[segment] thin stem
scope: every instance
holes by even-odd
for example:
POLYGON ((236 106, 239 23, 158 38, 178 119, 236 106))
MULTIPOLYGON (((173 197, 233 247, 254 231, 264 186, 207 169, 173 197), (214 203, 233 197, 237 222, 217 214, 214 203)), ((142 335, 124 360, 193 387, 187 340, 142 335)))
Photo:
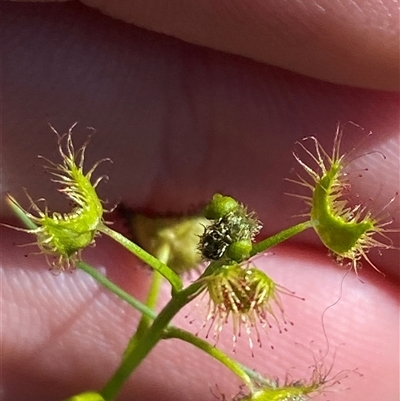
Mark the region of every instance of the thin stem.
POLYGON ((193 334, 175 327, 171 326, 164 330, 163 339, 176 338, 185 341, 197 347, 205 352, 223 364, 240 378, 241 378, 247 387, 253 392, 253 383, 250 377, 247 373, 245 369, 238 363, 229 357, 223 352, 206 341, 197 337, 193 334))
MULTIPOLYGON (((123 358, 127 358, 133 349, 135 349, 135 344, 140 340, 142 336, 146 334, 154 318, 150 318, 146 315, 142 314, 141 318, 135 333, 130 339, 128 344, 123 354, 123 358)), ((149 292, 147 298, 146 302, 146 306, 154 310, 157 300, 159 292, 163 277, 161 274, 154 270, 151 284, 149 292)))
POLYGON ((221 262, 213 262, 207 268, 197 281, 186 288, 173 295, 172 299, 168 303, 158 315, 150 328, 146 331, 146 335, 134 342, 128 353, 124 357, 120 365, 101 392, 106 401, 110 401, 114 400, 123 385, 130 375, 161 339, 164 331, 168 326, 172 318, 178 313, 180 309, 193 299, 201 290, 204 284, 203 278, 213 273, 219 267, 221 262))
MULTIPOLYGON (((140 340, 141 336, 145 334, 150 326, 153 320, 144 314, 142 314, 141 318, 135 333, 130 339, 128 344, 124 352, 123 358, 127 358, 128 354, 135 348, 135 344, 140 340)), ((154 310, 156 306, 160 288, 162 283, 163 277, 158 271, 154 270, 150 287, 145 304, 150 308, 154 310)), ((161 262, 166 263, 169 257, 169 247, 160 247, 162 248, 155 252, 155 255, 161 262)))
POLYGON ((6 197, 6 201, 8 205, 19 220, 29 229, 33 230, 37 228, 37 225, 27 216, 25 211, 24 211, 13 197, 8 193, 7 193, 6 197))
MULTIPOLYGON (((146 303, 147 306, 153 309, 156 307, 159 293, 162 282, 163 276, 155 269, 153 276, 151 284, 147 298, 146 303)), ((170 255, 170 247, 164 245, 155 251, 155 256, 158 260, 166 265, 169 259, 170 255)))
MULTIPOLYGON (((157 302, 159 291, 163 278, 161 274, 156 271, 154 271, 148 295, 145 304, 154 311, 157 302)), ((147 316, 143 314, 137 328, 135 336, 139 337, 150 327, 151 323, 154 319, 151 319, 147 316)))
MULTIPOLYGON (((198 338, 191 333, 173 326, 168 326, 164 331, 161 338, 178 338, 194 345, 222 363, 240 378, 241 378, 251 391, 252 387, 252 382, 251 378, 253 374, 252 370, 239 364, 227 356, 220 350, 214 347, 204 340, 198 338)), ((136 309, 149 319, 154 320, 156 316, 155 312, 149 308, 155 305, 145 305, 121 289, 92 267, 83 262, 78 262, 77 267, 84 271, 106 288, 136 309)), ((124 354, 124 358, 127 358, 127 355, 131 353, 131 350, 137 340, 128 346, 124 354)), ((155 272, 153 273, 159 277, 155 280, 158 281, 162 276, 155 272)))
POLYGON ((77 267, 84 271, 95 279, 99 283, 140 312, 145 315, 150 319, 155 319, 156 315, 154 311, 150 308, 139 301, 130 295, 108 279, 103 275, 95 269, 89 265, 81 261, 77 263, 77 267))
POLYGON ((99 231, 109 236, 143 261, 157 271, 169 281, 172 287, 172 292, 175 293, 181 290, 183 286, 182 282, 179 276, 166 265, 160 261, 155 257, 144 250, 136 244, 129 240, 121 234, 115 231, 103 224, 100 224, 98 228, 99 231))
POLYGON ((151 285, 146 302, 146 305, 151 308, 154 309, 156 306, 160 289, 161 285, 163 281, 163 277, 159 272, 155 271, 154 270, 153 279, 151 285))
MULTIPOLYGON (((160 338, 178 338, 194 345, 222 363, 240 378, 241 378, 251 391, 253 387, 251 377, 260 381, 260 376, 247 367, 237 363, 226 355, 220 350, 214 347, 204 340, 198 338, 191 333, 173 326, 167 326, 160 338)), ((149 319, 153 320, 157 317, 153 309, 149 309, 154 306, 151 301, 149 305, 145 305, 121 289, 92 267, 83 262, 78 262, 77 267, 84 271, 92 277, 98 282, 117 296, 129 304, 149 319)), ((124 360, 131 351, 134 348, 138 338, 133 342, 133 337, 124 353, 124 360)), ((162 276, 156 272, 153 273, 159 277, 154 280, 158 281, 162 276)))
POLYGON ((310 220, 305 222, 304 222, 291 227, 280 232, 258 243, 254 244, 250 254, 253 256, 270 248, 288 239, 293 236, 298 234, 304 230, 312 227, 312 221, 310 220))
POLYGON ((142 361, 159 341, 163 331, 167 326, 173 317, 185 304, 187 300, 186 296, 181 296, 177 293, 161 312, 154 321, 152 325, 146 333, 140 340, 135 342, 123 359, 120 365, 101 392, 102 396, 108 401, 114 400, 123 385, 133 371, 142 361))

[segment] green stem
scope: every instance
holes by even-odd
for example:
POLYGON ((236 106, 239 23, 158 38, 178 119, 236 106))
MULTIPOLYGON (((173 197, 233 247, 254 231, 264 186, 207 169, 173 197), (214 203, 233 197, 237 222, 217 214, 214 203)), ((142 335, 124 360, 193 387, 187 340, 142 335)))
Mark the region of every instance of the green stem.
MULTIPOLYGON (((151 284, 148 295, 146 301, 145 305, 154 310, 156 305, 160 287, 162 282, 163 276, 154 270, 151 284)), ((134 337, 139 337, 150 327, 151 323, 154 319, 151 319, 147 316, 143 314, 140 321, 135 334, 134 337)))
POLYGON ((159 293, 161 285, 163 281, 163 277, 159 272, 155 271, 154 270, 153 278, 151 284, 146 302, 147 306, 153 309, 156 307, 159 293))
POLYGON ((84 271, 95 279, 95 280, 113 293, 139 311, 150 319, 155 319, 156 315, 153 310, 136 299, 116 285, 109 280, 103 275, 95 269, 82 261, 77 263, 77 267, 84 271))
MULTIPOLYGON (((221 351, 211 345, 207 342, 195 336, 191 333, 173 326, 168 326, 163 332, 162 338, 178 338, 194 345, 222 363, 238 376, 248 386, 251 391, 252 383, 251 377, 256 378, 259 382, 260 378, 251 369, 241 365, 231 359, 221 351)), ((94 279, 121 299, 125 301, 149 319, 154 320, 156 316, 155 312, 150 307, 154 306, 151 301, 149 305, 145 305, 121 289, 105 277, 94 268, 83 262, 78 262, 77 267, 89 274, 94 279)), ((131 340, 132 346, 128 346, 124 354, 124 358, 131 354, 131 350, 136 342, 131 340)), ((162 276, 155 272, 153 273, 160 278, 162 276)), ((156 281, 160 280, 157 277, 156 281)))
MULTIPOLYGON (((151 318, 144 314, 142 314, 141 318, 135 333, 130 339, 126 348, 123 355, 123 358, 127 358, 128 356, 136 346, 136 344, 146 333, 155 317, 151 318)), ((151 285, 146 302, 146 306, 154 310, 157 300, 160 286, 162 282, 163 276, 156 271, 153 271, 153 275, 151 285)))
POLYGON ((21 207, 15 199, 8 193, 7 193, 5 198, 6 202, 16 216, 28 229, 33 230, 37 228, 37 226, 26 214, 26 213, 21 207))
POLYGON ((157 271, 164 277, 169 281, 172 287, 172 292, 175 293, 181 290, 183 286, 182 282, 179 276, 174 272, 166 265, 160 261, 155 257, 144 250, 136 244, 129 240, 121 234, 111 229, 103 224, 101 224, 98 228, 99 231, 109 236, 143 261, 157 271))
POLYGON ((253 392, 253 383, 250 377, 247 373, 245 369, 238 363, 229 357, 223 352, 206 341, 197 337, 193 334, 175 327, 170 326, 164 330, 163 338, 166 339, 172 338, 176 338, 187 342, 195 346, 204 351, 211 356, 223 364, 240 378, 241 378, 247 387, 253 392))
POLYGON ((186 288, 173 295, 172 299, 168 303, 158 315, 151 326, 147 331, 145 336, 142 336, 139 341, 135 341, 132 347, 122 360, 120 365, 101 392, 106 401, 114 400, 123 385, 130 375, 161 339, 164 331, 167 327, 174 316, 178 313, 180 309, 193 299, 201 290, 204 284, 203 278, 213 273, 215 269, 219 268, 222 262, 219 261, 211 263, 197 281, 186 288))
POLYGON ((161 312, 154 321, 152 325, 147 332, 145 337, 144 335, 140 341, 136 342, 127 354, 114 374, 101 392, 102 396, 108 401, 114 400, 121 388, 132 372, 142 361, 159 341, 163 331, 177 312, 187 303, 187 297, 176 294, 161 312))
MULTIPOLYGON (((128 344, 123 354, 123 358, 127 358, 132 349, 134 349, 136 344, 147 331, 151 324, 154 319, 150 319, 149 317, 144 314, 142 314, 141 318, 135 333, 130 339, 128 344)), ((156 306, 160 288, 162 283, 163 277, 158 271, 154 270, 150 287, 145 304, 150 308, 154 310, 156 306)), ((161 262, 166 263, 169 258, 169 246, 163 247, 154 253, 155 255, 161 262)))
MULTIPOLYGON (((150 287, 145 304, 150 308, 154 310, 157 304, 157 301, 160 289, 163 279, 163 277, 158 271, 154 270, 150 287)), ((161 262, 166 264, 169 259, 170 253, 170 246, 163 246, 156 250, 154 254, 161 262)), ((149 319, 146 315, 143 314, 138 326, 137 330, 135 334, 138 337, 149 328, 153 319, 149 319)))
POLYGON ((310 220, 305 222, 304 222, 291 227, 280 232, 260 242, 253 245, 250 255, 253 256, 270 248, 274 246, 307 229, 312 227, 312 221, 310 220))

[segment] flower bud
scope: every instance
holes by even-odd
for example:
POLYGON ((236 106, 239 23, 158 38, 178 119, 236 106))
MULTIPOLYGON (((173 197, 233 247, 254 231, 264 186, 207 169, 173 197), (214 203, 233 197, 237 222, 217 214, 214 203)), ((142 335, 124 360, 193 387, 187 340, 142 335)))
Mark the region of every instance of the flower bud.
POLYGON ((250 349, 253 349, 253 341, 251 337, 252 330, 256 330, 257 341, 261 347, 261 341, 257 326, 259 323, 262 328, 272 327, 272 322, 278 325, 280 331, 280 324, 278 316, 281 315, 284 324, 286 323, 283 309, 278 292, 286 292, 263 272, 255 268, 249 267, 244 268, 237 264, 224 265, 223 267, 205 279, 207 284, 207 289, 209 296, 209 309, 206 321, 203 326, 207 324, 207 321, 212 321, 208 333, 213 326, 213 338, 217 341, 224 325, 228 320, 230 316, 232 317, 234 334, 233 339, 235 348, 237 340, 241 333, 242 326, 244 326, 245 331, 248 335, 250 349), (273 310, 277 307, 279 315, 273 310))
POLYGON ((229 196, 225 196, 218 193, 214 194, 212 199, 205 209, 204 215, 207 219, 211 220, 215 220, 221 218, 225 216, 229 213, 233 212, 239 207, 239 203, 233 198, 229 196))
POLYGON ((339 263, 348 262, 356 272, 360 265, 360 260, 364 259, 377 270, 367 255, 371 248, 386 249, 394 248, 391 241, 384 233, 391 232, 398 232, 399 230, 392 230, 385 228, 394 221, 388 217, 387 207, 395 200, 397 195, 378 213, 374 214, 365 206, 361 204, 351 206, 346 195, 350 188, 349 175, 344 172, 348 155, 340 155, 340 147, 342 135, 342 130, 338 125, 331 157, 326 152, 314 137, 304 138, 314 143, 315 155, 301 143, 299 144, 315 163, 316 167, 311 167, 302 161, 298 155, 294 154, 295 158, 311 179, 307 180, 299 176, 299 180, 289 180, 312 191, 312 196, 292 195, 302 197, 307 205, 311 206, 309 214, 315 231, 323 243, 339 263), (383 242, 378 239, 380 237, 383 242))
MULTIPOLYGON (((237 202, 232 198, 216 194, 210 204, 211 205, 221 198, 228 199, 226 203, 230 206, 225 208, 223 213, 219 214, 221 216, 205 227, 203 235, 200 238, 198 248, 202 256, 206 260, 218 260, 225 256, 234 261, 240 262, 250 256, 251 244, 255 237, 260 231, 262 226, 254 212, 247 212, 247 208, 237 202), (236 208, 231 208, 233 200, 236 204, 236 208), (226 251, 230 248, 229 255, 226 251), (250 246, 250 250, 246 249, 250 246), (225 213, 228 209, 230 211, 225 213)), ((217 216, 217 214, 210 213, 217 216)))
POLYGON ((92 183, 91 176, 98 164, 107 159, 100 160, 85 174, 83 170, 84 154, 88 141, 75 153, 71 133, 73 126, 68 133, 61 136, 54 130, 58 137, 59 152, 63 163, 57 164, 45 159, 50 164, 45 168, 55 177, 51 180, 61 185, 60 190, 74 206, 70 213, 49 212, 46 205, 42 211, 27 193, 31 206, 36 215, 24 210, 12 196, 8 194, 8 200, 10 204, 24 214, 36 228, 26 229, 10 227, 36 235, 36 244, 45 256, 50 266, 58 270, 64 270, 75 267, 76 262, 80 260, 80 254, 83 249, 94 243, 94 239, 98 232, 98 228, 103 222, 103 207, 95 189, 103 177, 92 183), (55 258, 50 262, 48 257, 55 258))
POLYGON ((314 395, 322 394, 326 391, 340 391, 339 385, 352 373, 356 373, 360 375, 356 370, 352 371, 341 371, 329 378, 332 368, 325 368, 321 361, 315 363, 311 379, 302 379, 290 382, 287 378, 282 386, 276 378, 274 381, 266 380, 269 384, 261 384, 257 385, 257 389, 252 393, 241 397, 235 397, 234 401, 311 401, 314 395), (333 389, 334 386, 339 386, 335 389, 333 389))
POLYGON ((246 260, 250 257, 250 253, 252 249, 252 243, 250 239, 245 239, 234 242, 228 246, 226 254, 229 259, 236 262, 240 263, 244 260, 246 260))

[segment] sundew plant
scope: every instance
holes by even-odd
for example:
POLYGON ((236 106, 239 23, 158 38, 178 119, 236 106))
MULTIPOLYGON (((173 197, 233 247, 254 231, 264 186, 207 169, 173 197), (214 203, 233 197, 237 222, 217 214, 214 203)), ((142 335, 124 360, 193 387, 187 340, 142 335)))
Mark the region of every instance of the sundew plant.
POLYGON ((280 330, 290 321, 284 311, 285 296, 299 297, 273 280, 267 273, 257 268, 256 256, 306 230, 314 230, 333 258, 340 264, 357 274, 362 265, 369 265, 376 269, 368 255, 372 248, 383 250, 394 247, 387 233, 397 231, 391 229, 390 205, 396 197, 388 201, 386 207, 379 211, 370 210, 363 204, 351 204, 346 197, 352 185, 345 170, 350 158, 341 152, 342 129, 338 127, 331 152, 325 151, 315 137, 306 138, 298 144, 299 152, 293 154, 300 167, 296 179, 289 180, 309 191, 307 195, 294 195, 303 198, 308 209, 301 222, 265 239, 257 240, 263 224, 253 210, 227 194, 216 193, 197 215, 181 219, 175 218, 153 219, 136 214, 132 220, 138 244, 113 229, 104 216, 107 212, 95 189, 103 177, 93 180, 93 174, 104 158, 86 170, 85 153, 89 140, 79 149, 74 149, 72 129, 62 135, 57 134, 60 160, 56 162, 45 159, 46 166, 59 190, 73 205, 69 214, 48 210, 45 201, 38 204, 26 193, 31 206, 26 211, 12 195, 8 193, 8 203, 26 227, 8 227, 32 234, 35 238, 33 243, 46 258, 51 271, 56 274, 81 269, 141 313, 141 319, 137 329, 127 344, 118 367, 101 389, 88 389, 84 393, 73 395, 65 401, 115 401, 126 381, 159 342, 177 339, 191 344, 218 361, 235 374, 244 383, 235 396, 222 395, 220 400, 245 401, 305 401, 335 386, 344 377, 340 373, 335 375, 323 366, 323 360, 316 360, 311 378, 292 378, 281 381, 255 372, 218 348, 218 339, 227 322, 231 322, 233 327, 233 349, 242 333, 247 336, 251 352, 255 352, 255 344, 260 344, 269 328, 276 327, 280 330), (124 291, 84 261, 83 249, 93 245, 99 235, 107 235, 138 257, 152 270, 153 282, 146 302, 142 303, 124 291), (202 328, 206 333, 206 340, 198 333, 193 333, 171 325, 171 320, 184 307, 200 296, 208 299, 202 328), (159 313, 155 312, 158 291, 163 280, 167 281, 171 288, 170 299, 159 313), (189 273, 192 280, 189 285, 185 285, 182 277, 189 273))

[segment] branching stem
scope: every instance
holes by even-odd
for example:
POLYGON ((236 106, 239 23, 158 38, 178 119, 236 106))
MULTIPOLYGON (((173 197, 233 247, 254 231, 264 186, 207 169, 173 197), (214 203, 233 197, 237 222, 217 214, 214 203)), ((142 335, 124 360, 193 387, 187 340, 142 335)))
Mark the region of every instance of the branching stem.
POLYGON ((133 342, 130 346, 129 352, 125 354, 123 359, 120 365, 101 392, 106 401, 111 401, 115 399, 124 383, 135 369, 162 338, 165 330, 168 326, 172 318, 178 313, 180 309, 193 299, 201 290, 204 285, 203 278, 213 273, 215 269, 219 268, 222 262, 218 261, 210 264, 200 278, 186 288, 174 294, 169 302, 157 316, 150 328, 146 331, 146 335, 141 336, 138 340, 133 342))
POLYGON ((204 351, 211 356, 223 364, 240 378, 241 378, 246 386, 253 392, 253 383, 250 377, 247 373, 245 368, 235 361, 227 356, 224 352, 212 345, 208 342, 184 330, 171 326, 164 330, 163 338, 165 339, 176 338, 182 340, 191 344, 204 351))
POLYGON ((96 269, 81 261, 77 263, 77 267, 87 273, 99 283, 113 293, 126 302, 134 308, 139 311, 144 315, 153 320, 156 318, 156 313, 150 308, 123 290, 118 286, 112 282, 108 279, 96 269))
POLYGON ((157 271, 168 280, 172 287, 172 293, 176 293, 182 289, 183 285, 180 277, 165 264, 155 257, 147 252, 136 244, 129 240, 121 234, 115 231, 103 224, 101 224, 98 228, 99 231, 107 235, 113 239, 131 252, 155 270, 157 271))
POLYGON ((270 248, 278 244, 283 242, 288 239, 313 226, 311 220, 304 222, 291 227, 280 232, 279 233, 267 238, 259 243, 254 244, 250 253, 252 257, 253 256, 270 248))

